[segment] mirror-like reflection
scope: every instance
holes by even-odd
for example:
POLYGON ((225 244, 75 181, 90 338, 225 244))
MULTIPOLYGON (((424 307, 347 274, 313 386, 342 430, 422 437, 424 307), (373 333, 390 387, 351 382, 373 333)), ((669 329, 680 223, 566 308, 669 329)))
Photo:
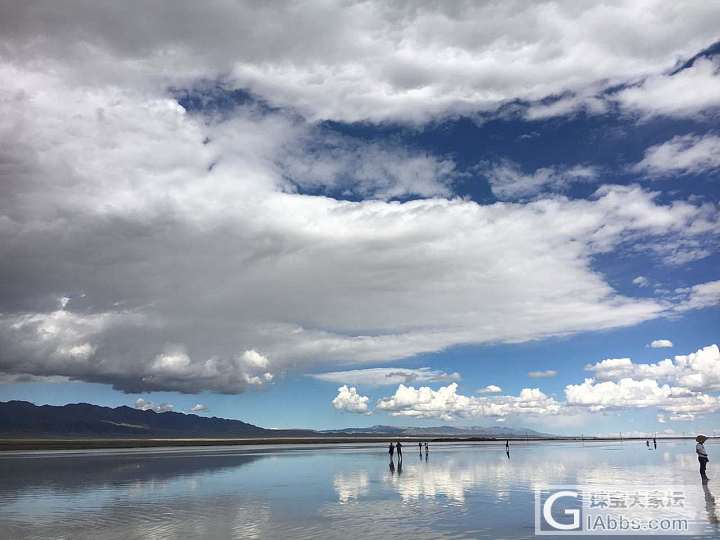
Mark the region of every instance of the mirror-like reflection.
POLYGON ((387 444, 300 447, 191 449, 173 450, 22 453, 0 455, 0 537, 21 539, 66 538, 80 539, 201 538, 338 538, 353 535, 363 538, 385 538, 406 533, 414 538, 532 538, 534 489, 550 485, 673 486, 683 490, 685 504, 675 512, 691 521, 701 537, 718 538, 720 520, 714 494, 719 489, 713 480, 703 485, 700 481, 693 443, 659 441, 657 451, 647 452, 645 441, 617 443, 514 442, 510 448, 504 441, 493 444, 432 444, 432 460, 427 447, 419 444, 417 451, 408 443, 404 456, 388 454, 387 444))

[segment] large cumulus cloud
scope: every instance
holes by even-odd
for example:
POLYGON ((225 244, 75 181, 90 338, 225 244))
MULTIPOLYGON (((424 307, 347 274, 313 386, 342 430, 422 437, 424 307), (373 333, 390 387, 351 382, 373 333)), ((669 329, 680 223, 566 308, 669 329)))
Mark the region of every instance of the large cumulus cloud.
MULTIPOLYGON (((158 390, 238 392, 267 384, 286 371, 394 360, 460 343, 512 342, 633 324, 674 311, 671 299, 632 299, 618 294, 592 267, 592 258, 630 241, 700 245, 718 233, 716 206, 682 202, 660 203, 656 195, 636 187, 604 187, 591 200, 575 201, 560 197, 519 204, 482 205, 452 197, 453 159, 325 135, 310 119, 417 119, 463 107, 487 107, 516 97, 533 98, 604 77, 640 74, 666 65, 677 55, 706 44, 715 25, 711 8, 686 9, 681 16, 667 6, 651 12, 659 30, 619 48, 605 33, 618 19, 634 25, 635 6, 577 7, 577 3, 524 6, 499 27, 483 4, 463 7, 488 30, 484 33, 463 22, 467 13, 414 4, 353 4, 343 10, 314 3, 283 5, 213 1, 207 4, 150 2, 136 12, 113 2, 2 3, 0 62, 0 242, 0 370, 8 377, 58 377, 107 383, 128 392, 158 390), (206 78, 249 88, 270 103, 293 108, 283 111, 245 102, 226 114, 191 114, 174 98, 177 88, 203 87, 206 78), (370 198, 360 203, 303 193, 318 185, 370 198), (433 67, 426 73, 405 55, 411 49, 433 67), (410 195, 429 198, 400 203, 391 199, 410 195), (556 55, 544 47, 547 36, 556 41, 556 55), (587 54, 597 52, 605 62, 589 62, 587 54)), ((717 302, 706 286, 681 306, 698 309, 717 302)))
MULTIPOLYGON (((311 119, 362 120, 408 119, 419 120, 448 112, 487 110, 514 99, 533 100, 570 93, 584 95, 592 88, 661 73, 716 40, 720 9, 712 2, 674 4, 658 0, 598 2, 417 2, 413 1, 327 2, 243 2, 212 0, 200 5, 191 0, 168 2, 153 0, 134 8, 114 1, 47 0, 32 2, 2 1, 0 23, 3 56, 21 64, 43 65, 58 59, 64 76, 85 84, 106 81, 152 88, 222 75, 231 85, 249 89, 275 104, 294 108, 311 119)), ((641 99, 642 89, 622 96, 622 103, 662 110, 668 94, 653 81, 649 97, 641 99)), ((684 110, 693 105, 686 103, 696 91, 683 92, 684 110)))

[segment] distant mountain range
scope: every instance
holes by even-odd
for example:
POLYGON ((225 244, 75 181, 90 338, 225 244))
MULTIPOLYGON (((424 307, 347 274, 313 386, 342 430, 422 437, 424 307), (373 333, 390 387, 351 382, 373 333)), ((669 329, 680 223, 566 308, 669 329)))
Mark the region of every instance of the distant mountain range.
POLYGON ((526 429, 516 429, 505 427, 456 427, 450 426, 420 427, 375 426, 367 428, 353 428, 319 431, 295 429, 279 430, 262 428, 242 421, 173 412, 158 413, 152 410, 140 410, 125 406, 113 408, 82 403, 59 406, 39 406, 23 401, 0 402, 0 436, 29 437, 168 437, 182 438, 205 437, 223 438, 244 437, 272 438, 283 437, 340 437, 344 436, 373 437, 421 437, 536 438, 553 436, 526 429))
POLYGON ((366 428, 349 428, 323 431, 323 433, 330 434, 359 435, 379 435, 409 437, 433 436, 440 437, 468 437, 491 438, 517 437, 537 438, 554 437, 554 435, 538 432, 530 429, 499 426, 486 427, 478 426, 465 427, 445 426, 423 427, 404 427, 377 425, 366 428))
POLYGON ((153 436, 158 437, 266 437, 280 434, 288 436, 288 432, 278 432, 266 429, 241 421, 172 412, 157 413, 151 410, 140 410, 125 406, 114 408, 98 406, 84 403, 61 406, 39 406, 23 401, 0 402, 0 434, 20 436, 79 436, 112 437, 120 436, 133 437, 153 436))

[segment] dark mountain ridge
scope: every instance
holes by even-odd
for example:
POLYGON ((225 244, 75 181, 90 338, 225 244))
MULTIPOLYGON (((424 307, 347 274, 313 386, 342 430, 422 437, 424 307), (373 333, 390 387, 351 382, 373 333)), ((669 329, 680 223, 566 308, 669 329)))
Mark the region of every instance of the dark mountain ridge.
POLYGON ((173 412, 158 413, 151 410, 140 410, 125 406, 113 408, 82 403, 59 406, 39 406, 23 401, 0 402, 0 434, 23 436, 147 436, 182 436, 189 437, 212 436, 253 436, 264 437, 278 433, 242 421, 173 412))

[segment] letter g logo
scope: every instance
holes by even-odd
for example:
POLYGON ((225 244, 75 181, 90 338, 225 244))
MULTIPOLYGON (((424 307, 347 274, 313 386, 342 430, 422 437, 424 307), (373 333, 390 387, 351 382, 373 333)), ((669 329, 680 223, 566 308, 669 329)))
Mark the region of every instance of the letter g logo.
POLYGON ((552 507, 556 500, 566 497, 578 498, 578 491, 564 490, 566 491, 558 491, 547 498, 543 505, 543 517, 546 523, 555 529, 560 530, 575 530, 580 528, 580 509, 565 509, 563 514, 572 516, 572 523, 568 524, 559 523, 559 522, 555 520, 552 514, 552 507))

